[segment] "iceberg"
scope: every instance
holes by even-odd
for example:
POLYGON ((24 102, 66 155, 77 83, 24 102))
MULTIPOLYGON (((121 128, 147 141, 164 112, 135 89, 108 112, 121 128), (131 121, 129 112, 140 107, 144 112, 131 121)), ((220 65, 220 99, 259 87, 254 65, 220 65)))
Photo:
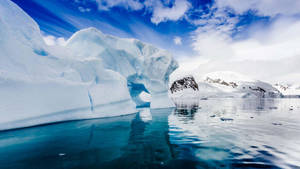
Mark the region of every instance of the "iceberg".
POLYGON ((36 22, 14 3, 8 0, 1 0, 0 5, 0 93, 0 130, 24 127, 61 121, 116 116, 137 112, 136 106, 140 103, 135 101, 135 97, 139 98, 141 93, 145 92, 151 95, 151 107, 166 106, 156 103, 152 99, 158 97, 166 100, 168 77, 170 73, 178 67, 176 62, 168 52, 134 39, 123 39, 104 34, 95 28, 89 28, 76 32, 68 41, 66 47, 50 47, 45 44, 41 35, 39 27, 36 22))
POLYGON ((127 82, 130 87, 130 92, 133 97, 137 97, 142 92, 146 92, 152 95, 150 104, 151 108, 158 108, 171 106, 170 104, 166 104, 166 102, 171 103, 168 98, 168 87, 169 75, 178 67, 178 63, 172 58, 171 54, 164 50, 159 49, 149 44, 144 43, 136 39, 124 39, 109 35, 104 34, 95 28, 87 28, 77 32, 67 41, 66 48, 71 52, 71 56, 76 60, 94 60, 92 59, 100 60, 104 68, 112 70, 119 73, 126 78, 127 82), (161 102, 165 99, 164 103, 161 102))

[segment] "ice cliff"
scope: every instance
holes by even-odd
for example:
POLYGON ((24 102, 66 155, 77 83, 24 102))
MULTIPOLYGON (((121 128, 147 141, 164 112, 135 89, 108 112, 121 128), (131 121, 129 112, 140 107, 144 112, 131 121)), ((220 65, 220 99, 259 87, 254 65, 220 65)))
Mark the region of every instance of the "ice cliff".
POLYGON ((45 44, 40 33, 39 27, 34 20, 15 4, 8 0, 0 0, 0 110, 0 130, 23 127, 60 121, 92 118, 114 116, 136 112, 136 105, 141 93, 146 92, 151 94, 151 107, 157 107, 166 106, 167 100, 167 84, 169 74, 177 68, 177 63, 173 59, 170 54, 153 46, 134 39, 123 39, 103 34, 94 28, 89 28, 76 33, 68 40, 67 47, 51 48, 45 44))

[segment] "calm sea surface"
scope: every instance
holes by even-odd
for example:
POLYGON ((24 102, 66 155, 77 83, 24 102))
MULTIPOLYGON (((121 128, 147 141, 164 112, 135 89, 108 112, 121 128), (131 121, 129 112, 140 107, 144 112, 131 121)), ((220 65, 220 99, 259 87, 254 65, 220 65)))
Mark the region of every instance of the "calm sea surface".
POLYGON ((0 132, 0 169, 78 169, 139 169, 172 168, 176 169, 211 168, 300 168, 300 99, 210 99, 200 101, 198 108, 190 109, 177 109, 173 108, 167 109, 141 109, 139 113, 125 116, 92 120, 75 121, 8 131, 0 132))

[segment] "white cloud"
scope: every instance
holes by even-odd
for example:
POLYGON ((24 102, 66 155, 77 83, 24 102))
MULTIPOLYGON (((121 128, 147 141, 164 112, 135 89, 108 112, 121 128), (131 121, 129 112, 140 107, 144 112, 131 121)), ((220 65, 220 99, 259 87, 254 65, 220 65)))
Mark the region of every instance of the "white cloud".
POLYGON ((176 21, 182 18, 192 5, 186 0, 176 0, 171 5, 171 1, 165 1, 163 4, 161 1, 157 0, 145 0, 143 3, 137 0, 95 0, 98 6, 98 9, 101 10, 107 11, 114 7, 121 7, 129 10, 136 11, 144 9, 152 14, 151 18, 151 22, 157 24, 168 21, 168 20, 175 21, 176 21), (169 7, 170 4, 172 7, 169 7))
POLYGON ((179 45, 183 44, 182 43, 182 39, 180 37, 176 36, 175 36, 173 40, 174 42, 174 44, 179 45))
POLYGON ((66 42, 66 40, 62 37, 58 37, 58 38, 51 35, 45 35, 47 36, 43 36, 43 39, 47 45, 52 46, 57 45, 61 46, 65 46, 66 42))
MULTIPOLYGON (((274 81, 275 80, 279 81, 279 77, 291 77, 296 74, 300 74, 300 50, 299 46, 300 42, 300 21, 298 20, 288 19, 284 17, 279 19, 268 28, 263 27, 255 28, 255 29, 248 39, 235 41, 227 34, 217 29, 212 29, 209 31, 204 31, 200 28, 194 32, 193 39, 193 49, 198 52, 198 57, 191 59, 190 63, 201 64, 196 61, 200 59, 209 59, 208 63, 199 65, 199 68, 203 73, 213 71, 223 70, 236 71, 250 75, 255 78, 258 78, 262 80, 274 81)), ((296 79, 288 79, 292 81, 296 79)))
POLYGON ((156 3, 154 3, 153 8, 151 20, 153 23, 158 24, 161 22, 165 22, 169 20, 176 21, 180 19, 181 19, 191 6, 191 5, 188 1, 184 0, 175 0, 175 1, 172 7, 167 7, 163 5, 160 1, 156 1, 156 3))
POLYGON ((241 14, 250 10, 257 12, 258 15, 267 16, 286 15, 290 15, 299 14, 300 12, 300 1, 298 0, 216 0, 216 6, 219 8, 232 8, 236 13, 241 14))
POLYGON ((197 51, 204 57, 215 58, 226 57, 226 59, 245 60, 278 60, 278 59, 291 57, 300 54, 300 47, 299 49, 300 39, 300 21, 292 20, 287 20, 286 17, 278 20, 268 28, 261 27, 256 29, 250 36, 250 38, 243 40, 236 41, 232 40, 231 36, 214 29, 203 32, 199 27, 199 31, 194 32, 195 36, 194 37, 193 49, 197 51))
POLYGON ((108 10, 113 7, 117 6, 119 7, 123 7, 129 10, 139 10, 143 8, 145 6, 137 0, 95 0, 98 6, 98 9, 101 10, 108 10))
POLYGON ((201 17, 197 20, 193 20, 187 17, 188 21, 198 26, 197 30, 193 32, 191 38, 193 39, 192 48, 198 53, 198 57, 194 57, 181 63, 183 65, 188 65, 188 67, 194 67, 198 66, 199 72, 206 73, 213 71, 221 71, 223 70, 240 72, 258 79, 274 82, 275 81, 286 81, 293 82, 300 81, 294 78, 300 74, 300 50, 299 46, 300 42, 300 23, 299 19, 293 15, 300 14, 300 0, 249 0, 245 1, 235 0, 216 0, 214 5, 211 6, 209 12, 201 17), (249 34, 247 39, 238 40, 232 39, 232 34, 239 31, 242 27, 238 27, 239 17, 250 10, 260 16, 269 16, 272 20, 272 24, 266 27, 265 25, 253 25, 248 30, 249 34), (203 60, 207 61, 204 64, 203 60), (233 13, 236 15, 231 15, 233 13))
POLYGON ((90 12, 92 10, 89 8, 85 8, 81 6, 80 7, 79 5, 78 10, 83 13, 86 12, 90 12))

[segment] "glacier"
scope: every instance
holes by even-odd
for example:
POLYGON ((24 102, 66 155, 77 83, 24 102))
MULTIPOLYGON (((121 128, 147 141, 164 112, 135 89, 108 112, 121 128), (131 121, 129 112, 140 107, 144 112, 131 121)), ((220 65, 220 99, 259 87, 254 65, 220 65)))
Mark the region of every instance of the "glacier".
POLYGON ((42 38, 39 27, 35 21, 14 3, 8 0, 1 0, 0 5, 0 92, 0 130, 24 127, 62 121, 114 116, 122 115, 137 112, 136 106, 146 103, 141 98, 141 94, 149 94, 151 108, 158 108, 174 105, 167 97, 169 75, 179 66, 168 52, 134 39, 124 39, 104 34, 95 28, 89 28, 76 32, 67 42, 66 46, 59 46, 51 47, 46 45, 42 38))

